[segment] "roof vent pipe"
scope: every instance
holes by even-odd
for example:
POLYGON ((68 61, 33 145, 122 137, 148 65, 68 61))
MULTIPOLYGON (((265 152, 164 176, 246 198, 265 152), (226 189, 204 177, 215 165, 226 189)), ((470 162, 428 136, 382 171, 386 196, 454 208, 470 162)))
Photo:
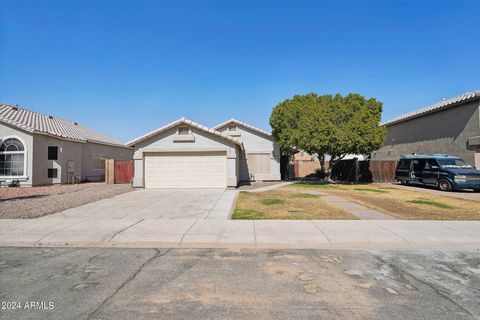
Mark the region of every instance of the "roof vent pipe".
POLYGON ((53 119, 53 116, 49 115, 51 116, 48 116, 49 119, 53 119))
POLYGON ((445 101, 447 99, 445 97, 441 97, 441 101, 445 101))
POLYGON ((11 107, 13 111, 18 111, 19 110, 18 105, 19 104, 16 104, 12 106, 11 107))

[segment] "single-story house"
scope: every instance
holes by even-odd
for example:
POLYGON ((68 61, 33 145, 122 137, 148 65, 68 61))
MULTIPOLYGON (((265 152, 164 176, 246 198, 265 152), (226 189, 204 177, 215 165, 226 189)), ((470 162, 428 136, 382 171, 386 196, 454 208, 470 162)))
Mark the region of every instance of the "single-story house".
POLYGON ((255 181, 280 180, 280 151, 271 134, 234 119, 225 122, 213 128, 209 128, 185 118, 182 118, 128 142, 128 146, 134 148, 134 173, 133 186, 148 188, 218 188, 235 187, 242 181, 255 181))
POLYGON ((480 169, 480 91, 466 93, 449 99, 443 99, 437 103, 398 117, 384 123, 387 130, 384 146, 377 151, 372 153, 372 161, 380 161, 397 160, 403 155, 426 153, 438 153, 461 157, 468 163, 480 169))
POLYGON ((133 149, 126 146, 121 142, 74 122, 20 108, 16 105, 0 104, 0 183, 8 183, 13 182, 25 186, 33 186, 84 181, 100 181, 104 179, 105 173, 105 159, 126 160, 131 160, 133 156, 133 149))

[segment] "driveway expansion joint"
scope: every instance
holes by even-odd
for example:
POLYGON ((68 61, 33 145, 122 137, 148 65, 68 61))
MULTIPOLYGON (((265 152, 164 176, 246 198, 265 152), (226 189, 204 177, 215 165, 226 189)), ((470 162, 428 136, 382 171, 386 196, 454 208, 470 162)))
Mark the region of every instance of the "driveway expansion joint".
POLYGON ((185 237, 188 233, 199 220, 197 220, 199 219, 195 220, 183 234, 177 245, 178 246, 180 246, 182 243, 185 237))
POLYGON ((332 242, 326 233, 322 230, 314 223, 310 220, 309 220, 311 224, 323 234, 327 240, 330 246, 331 245, 333 244, 332 242))
POLYGON ((116 232, 111 236, 104 241, 109 242, 119 234, 136 225, 140 223, 146 219, 140 219, 140 220, 116 232))

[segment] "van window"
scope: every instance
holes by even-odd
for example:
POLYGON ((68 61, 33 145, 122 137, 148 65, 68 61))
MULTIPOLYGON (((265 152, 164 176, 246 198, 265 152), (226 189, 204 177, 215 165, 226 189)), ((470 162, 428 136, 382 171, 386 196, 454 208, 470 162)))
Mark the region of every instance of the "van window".
POLYGON ((406 159, 401 159, 398 164, 397 169, 407 170, 410 169, 410 165, 411 161, 406 159))
POLYGON ((440 159, 438 160, 442 168, 472 168, 471 166, 466 163, 461 159, 457 158, 446 158, 444 159, 440 159))
POLYGON ((426 160, 425 169, 432 169, 432 167, 437 167, 438 170, 438 164, 436 160, 432 159, 428 159, 426 160))
POLYGON ((423 171, 425 167, 425 159, 414 159, 413 162, 413 170, 416 171, 423 171))

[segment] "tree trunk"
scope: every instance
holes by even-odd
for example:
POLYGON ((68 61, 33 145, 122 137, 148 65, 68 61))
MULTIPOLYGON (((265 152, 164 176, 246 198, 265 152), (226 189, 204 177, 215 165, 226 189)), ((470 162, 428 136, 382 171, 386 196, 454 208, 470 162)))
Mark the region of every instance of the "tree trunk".
POLYGON ((329 164, 328 173, 325 179, 326 179, 327 182, 333 182, 331 179, 331 173, 334 166, 346 156, 344 155, 340 155, 342 156, 331 156, 330 161, 329 159, 329 164))
POLYGON ((325 154, 320 152, 317 152, 318 155, 320 166, 321 171, 324 181, 327 181, 326 178, 329 175, 328 170, 325 166, 325 154))

